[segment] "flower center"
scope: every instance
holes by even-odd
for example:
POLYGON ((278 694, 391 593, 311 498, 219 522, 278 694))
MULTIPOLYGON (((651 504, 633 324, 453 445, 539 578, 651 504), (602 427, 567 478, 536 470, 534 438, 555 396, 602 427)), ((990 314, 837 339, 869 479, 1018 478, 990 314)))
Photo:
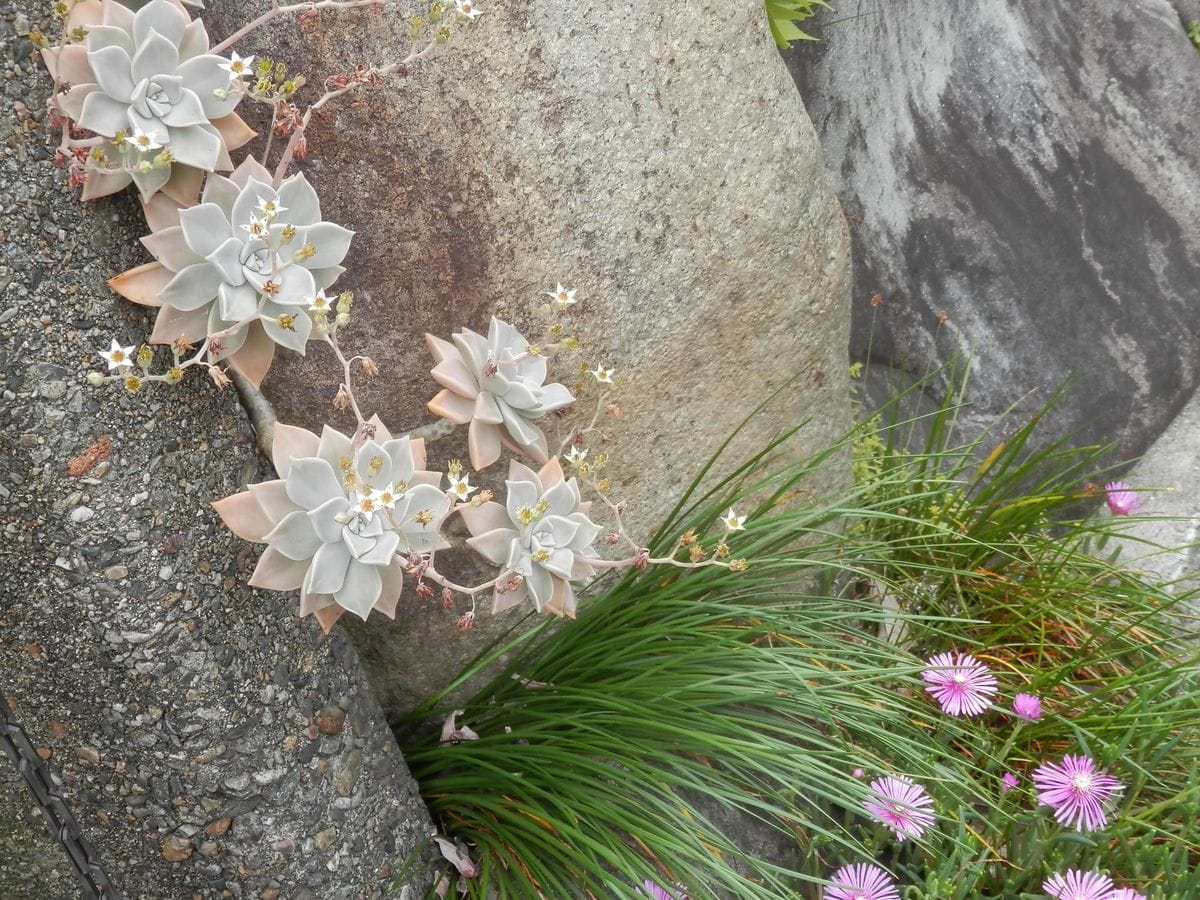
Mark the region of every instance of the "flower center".
POLYGON ((1093 790, 1094 784, 1094 780, 1092 775, 1088 773, 1075 774, 1071 779, 1071 785, 1078 793, 1084 795, 1088 794, 1093 790))
POLYGON ((964 686, 967 682, 967 675, 960 671, 952 674, 951 679, 957 686, 964 686))

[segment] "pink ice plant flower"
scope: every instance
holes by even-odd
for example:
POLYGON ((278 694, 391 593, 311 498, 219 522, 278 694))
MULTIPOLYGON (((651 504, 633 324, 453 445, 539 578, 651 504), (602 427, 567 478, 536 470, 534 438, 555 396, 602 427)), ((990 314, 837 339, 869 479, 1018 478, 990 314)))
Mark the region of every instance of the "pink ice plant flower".
POLYGON ((687 895, 681 891, 675 892, 667 890, 651 880, 648 879, 644 881, 642 888, 638 889, 637 894, 646 896, 652 900, 688 900, 687 895))
POLYGON ((1105 484, 1106 501, 1109 508, 1114 515, 1128 515, 1138 511, 1143 505, 1142 499, 1136 492, 1132 491, 1126 483, 1121 481, 1116 481, 1105 484))
POLYGON ((1058 822, 1079 831, 1097 831, 1108 823, 1103 804, 1124 789, 1121 783, 1114 777, 1099 769, 1088 756, 1067 754, 1060 763, 1044 763, 1033 770, 1032 779, 1038 791, 1038 804, 1051 807, 1058 822))
POLYGON ((1017 776, 1010 772, 1005 772, 1002 778, 1002 789, 1007 792, 1015 789, 1019 784, 1019 780, 1017 776))
POLYGON ((899 890, 890 875, 880 867, 870 864, 859 863, 843 866, 836 870, 830 880, 831 884, 823 891, 823 900, 900 900, 899 890))
POLYGON ((1043 890, 1056 900, 1111 900, 1114 889, 1113 882, 1106 876, 1093 872, 1084 872, 1079 870, 1069 869, 1064 873, 1059 873, 1052 876, 1043 883, 1043 890))
POLYGON ((984 713, 998 689, 997 680, 986 666, 969 654, 942 653, 932 657, 927 663, 927 667, 922 673, 922 677, 927 683, 925 690, 935 698, 944 712, 954 716, 972 716, 984 713))
POLYGON ((900 842, 910 838, 920 838, 926 829, 933 824, 935 817, 929 809, 933 804, 933 800, 922 786, 903 776, 885 776, 870 783, 872 794, 864 803, 867 812, 878 821, 893 830, 900 842))
POLYGON ((1017 693, 1013 699, 1012 708, 1015 715, 1023 719, 1033 721, 1039 719, 1042 715, 1042 705, 1039 697, 1029 693, 1017 693))

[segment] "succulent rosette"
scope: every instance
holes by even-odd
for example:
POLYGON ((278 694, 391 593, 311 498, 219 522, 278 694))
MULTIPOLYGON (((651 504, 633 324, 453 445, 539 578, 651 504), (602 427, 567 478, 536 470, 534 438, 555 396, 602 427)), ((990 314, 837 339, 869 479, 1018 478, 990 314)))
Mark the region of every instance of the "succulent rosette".
POLYGON ((85 184, 84 200, 104 196, 135 182, 144 202, 161 190, 184 206, 196 199, 204 172, 233 169, 228 153, 252 139, 254 132, 233 112, 243 93, 233 85, 224 59, 209 52, 209 37, 201 20, 192 20, 182 4, 169 0, 151 0, 135 11, 115 0, 84 0, 73 7, 67 27, 85 29, 85 42, 44 49, 43 58, 56 80, 72 86, 54 99, 59 111, 80 126, 110 140, 95 148, 85 184))
POLYGON ((260 384, 271 364, 277 343, 302 355, 314 327, 309 308, 318 292, 330 286, 345 269, 341 266, 353 233, 337 224, 321 221, 320 201, 303 174, 291 175, 276 190, 266 169, 253 159, 246 159, 229 178, 211 174, 206 181, 201 203, 152 220, 153 233, 141 240, 157 261, 134 268, 108 281, 112 289, 134 302, 160 307, 150 342, 169 343, 181 338, 192 344, 229 329, 209 351, 209 361, 226 360, 255 385, 260 384))
POLYGON ((251 586, 280 591, 301 590, 300 615, 314 614, 327 633, 346 610, 365 620, 373 608, 392 618, 402 589, 402 564, 396 554, 426 554, 442 543, 437 529, 452 503, 440 486, 441 474, 426 470, 424 441, 391 437, 376 418, 375 436, 356 447, 350 438, 326 426, 320 437, 304 429, 277 423, 271 452, 279 479, 258 484, 213 504, 228 527, 242 538, 267 545, 249 582, 251 586))
POLYGON ((469 450, 472 467, 478 471, 499 459, 502 445, 544 463, 549 457, 545 434, 532 422, 547 413, 567 406, 575 399, 564 385, 557 383, 546 384, 547 362, 543 356, 531 353, 528 341, 510 324, 493 317, 486 338, 468 329, 452 335, 452 343, 426 333, 427 346, 437 362, 431 373, 443 388, 428 404, 429 410, 457 424, 469 424, 469 450))
POLYGON ((477 507, 462 507, 461 514, 472 536, 466 543, 493 564, 504 568, 493 593, 493 612, 502 611, 530 599, 538 611, 574 617, 577 603, 572 583, 595 576, 596 572, 588 560, 598 558, 593 543, 602 529, 589 519, 590 502, 582 502, 576 479, 566 480, 557 458, 550 459, 537 473, 515 461, 511 461, 505 505, 490 501, 477 507))

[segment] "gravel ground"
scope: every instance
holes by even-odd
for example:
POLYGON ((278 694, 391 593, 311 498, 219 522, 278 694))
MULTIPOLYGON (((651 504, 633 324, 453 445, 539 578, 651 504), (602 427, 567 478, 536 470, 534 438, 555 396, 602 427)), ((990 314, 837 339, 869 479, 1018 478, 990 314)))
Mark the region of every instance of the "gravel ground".
MULTIPOLYGON (((146 259, 135 240, 145 229, 129 197, 83 207, 51 160, 43 110, 50 80, 29 58, 30 44, 20 37, 31 25, 50 32, 46 2, 20 12, 0 7, 4 75, 0 188, 0 294, 0 524, 0 694, 63 780, 65 795, 115 883, 131 897, 370 897, 379 895, 393 872, 432 827, 353 650, 339 632, 326 640, 313 623, 294 617, 295 598, 243 588, 257 553, 219 525, 208 504, 266 475, 236 397, 198 379, 133 396, 112 388, 91 389, 82 380, 112 336, 133 344, 150 332, 149 316, 112 295, 103 280, 146 259)), ((33 832, 17 841, 29 799, 8 772, 0 780, 0 807, 17 811, 0 847, 22 846, 28 864, 0 865, 0 897, 74 897, 74 885, 45 873, 64 868, 33 832)))

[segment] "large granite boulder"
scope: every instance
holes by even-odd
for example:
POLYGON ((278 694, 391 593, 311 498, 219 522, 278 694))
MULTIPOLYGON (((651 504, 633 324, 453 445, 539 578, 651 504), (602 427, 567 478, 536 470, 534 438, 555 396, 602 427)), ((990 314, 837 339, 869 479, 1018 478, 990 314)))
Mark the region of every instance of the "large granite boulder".
MULTIPOLYGON (((397 432, 431 421, 424 405, 436 390, 422 334, 447 335, 465 325, 481 332, 495 313, 526 326, 540 295, 560 281, 578 290, 578 304, 564 320, 583 338, 588 362, 615 366, 624 382, 617 399, 624 415, 607 423, 617 496, 628 502, 633 529, 644 536, 664 514, 701 464, 760 400, 798 373, 801 377, 742 436, 730 455, 744 456, 781 428, 812 419, 794 448, 798 454, 820 448, 847 428, 848 238, 843 216, 825 180, 817 137, 768 33, 760 1, 697 8, 686 4, 573 4, 556 0, 516 0, 484 5, 485 13, 397 82, 337 99, 311 133, 303 168, 322 196, 324 215, 357 231, 340 285, 357 290, 356 321, 345 343, 377 360, 384 372, 360 398, 397 432)), ((349 626, 389 709, 404 710, 434 690, 485 642, 516 621, 516 615, 486 618, 469 634, 455 630, 456 612, 406 595, 395 622, 349 626)), ((272 24, 237 48, 298 64, 316 84, 333 71, 402 58, 409 48, 396 16, 361 11, 272 24)), ((282 359, 264 387, 284 422, 314 427, 327 416, 334 385, 329 355, 314 347, 307 357, 282 359)), ((210 32, 219 37, 267 6, 267 1, 210 4, 210 32)), ((433 448, 433 458, 465 457, 460 435, 433 448)), ((834 467, 826 486, 846 475, 834 467)))
MULTIPOLYGON (((22 14, 0 13, 6 114, 0 122, 0 248, 0 380, 0 573, 0 739, 10 718, 24 728, 47 783, 57 777, 63 798, 117 889, 131 897, 356 898, 383 894, 399 866, 428 835, 432 825, 354 651, 340 633, 326 639, 313 622, 297 619, 292 599, 244 587, 255 560, 252 549, 222 527, 208 503, 265 474, 237 397, 200 379, 134 396, 84 384, 112 335, 132 344, 149 333, 146 315, 110 293, 104 279, 139 261, 142 214, 129 196, 84 207, 49 154, 56 137, 40 113, 50 83, 18 34, 35 25, 50 33, 49 2, 22 14)), ((0 898, 77 897, 61 850, 36 839, 34 798, 0 751, 0 856, 0 898)))
POLYGON ((824 143, 830 177, 852 223, 855 263, 852 356, 915 376, 961 350, 974 353, 972 425, 984 426, 1020 397, 1038 403, 1073 370, 1079 382, 1044 429, 1048 438, 1081 430, 1076 442, 1116 440, 1120 455, 1139 454, 1160 433, 1200 382, 1200 146, 1194 136, 1200 113, 1200 56, 1186 38, 1180 18, 1200 18, 1193 0, 1122 3, 1036 3, 892 0, 860 11, 839 4, 838 23, 820 31, 821 42, 790 51, 789 64, 824 143))

